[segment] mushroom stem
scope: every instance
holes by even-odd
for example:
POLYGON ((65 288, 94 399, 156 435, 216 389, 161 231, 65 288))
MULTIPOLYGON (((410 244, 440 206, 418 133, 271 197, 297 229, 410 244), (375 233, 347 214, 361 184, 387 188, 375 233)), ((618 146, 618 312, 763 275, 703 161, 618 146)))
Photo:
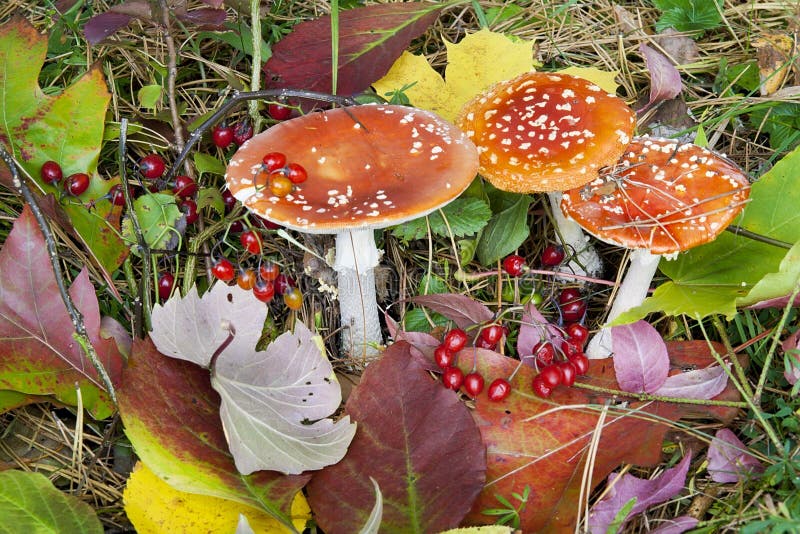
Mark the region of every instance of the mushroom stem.
POLYGON ((559 268, 560 271, 594 278, 598 276, 602 270, 602 262, 597 252, 589 241, 589 236, 584 233, 582 228, 578 223, 564 215, 560 206, 561 192, 551 192, 547 194, 549 200, 554 221, 556 225, 557 231, 569 260, 559 268))
POLYGON ((344 353, 356 358, 363 358, 366 362, 380 352, 375 346, 383 344, 375 290, 374 269, 378 265, 379 256, 372 229, 339 232, 336 237, 336 255, 334 267, 338 274, 338 294, 342 331, 342 348, 344 353))
POLYGON ((611 327, 608 325, 625 312, 641 304, 646 297, 651 283, 657 269, 661 256, 650 253, 648 249, 635 249, 630 256, 630 265, 620 286, 606 320, 606 324, 588 343, 585 353, 588 358, 605 358, 611 356, 612 352, 611 327))

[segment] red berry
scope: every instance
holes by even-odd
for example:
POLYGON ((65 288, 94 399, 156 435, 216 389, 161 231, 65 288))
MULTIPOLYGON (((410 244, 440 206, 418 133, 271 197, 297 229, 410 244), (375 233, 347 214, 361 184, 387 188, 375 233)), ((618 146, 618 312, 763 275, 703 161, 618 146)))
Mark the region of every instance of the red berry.
POLYGON ((225 189, 222 193, 222 197, 224 204, 226 213, 232 210, 235 206, 238 201, 228 189, 225 189))
POLYGON ((518 277, 523 273, 525 265, 525 259, 521 256, 513 254, 515 255, 510 255, 505 258, 502 263, 503 270, 511 276, 514 277, 518 277))
POLYGON ((553 364, 543 367, 539 375, 547 386, 554 388, 561 383, 563 375, 561 370, 557 364, 553 364))
POLYGON ((550 245, 545 248, 542 253, 541 260, 542 265, 550 267, 559 265, 564 259, 565 255, 563 247, 554 245, 550 245))
POLYGON ((464 380, 464 375, 460 368, 452 366, 445 368, 443 373, 442 378, 443 383, 446 388, 454 390, 458 390, 461 386, 464 380))
POLYGON ((179 175, 175 177, 174 182, 173 192, 180 197, 185 198, 192 197, 197 193, 198 187, 195 181, 191 177, 184 175, 179 175))
POLYGON ((277 152, 270 152, 263 157, 262 161, 266 169, 266 171, 270 173, 283 168, 286 166, 287 159, 284 153, 277 152))
POLYGON ((233 140, 236 144, 240 146, 248 140, 253 137, 253 127, 249 120, 244 120, 237 123, 233 126, 233 140))
POLYGON ((484 385, 484 380, 481 374, 477 372, 471 372, 464 377, 464 384, 463 382, 464 389, 468 396, 475 398, 483 391, 484 385))
POLYGON ((546 398, 550 396, 553 388, 547 385, 539 374, 534 377, 532 381, 532 388, 534 393, 541 398, 546 398))
POLYGON ((479 348, 491 350, 495 350, 497 346, 497 343, 493 343, 486 340, 483 337, 479 336, 475 341, 475 347, 479 348))
POLYGON ((489 386, 487 390, 487 395, 490 401, 499 402, 508 397, 511 391, 511 386, 507 379, 501 378, 496 378, 489 386))
POLYGON ((434 351, 434 359, 436 363, 440 368, 445 369, 449 367, 453 364, 455 358, 454 353, 447 348, 444 344, 440 344, 434 351))
POLYGON ((441 344, 446 347, 450 351, 454 353, 463 349, 467 342, 468 338, 466 333, 463 329, 456 328, 447 332, 441 344))
POLYGON ((63 172, 61 166, 57 162, 53 161, 46 161, 42 166, 40 172, 42 180, 46 183, 51 184, 55 183, 59 181, 63 178, 63 172))
POLYGON ((240 234, 240 243, 246 250, 252 254, 261 254, 262 250, 262 245, 260 236, 255 232, 251 230, 247 230, 240 234))
POLYGON ((275 281, 280 274, 280 267, 276 263, 269 261, 264 261, 259 268, 259 276, 266 281, 275 281))
POLYGON ((230 223, 229 228, 229 232, 234 234, 243 232, 245 228, 243 222, 240 220, 235 220, 230 223))
POLYGON ((226 258, 218 258, 212 266, 212 274, 218 279, 224 282, 228 282, 234 279, 236 274, 233 264, 226 258))
POLYGON ((582 347, 587 341, 589 336, 589 332, 588 328, 584 325, 580 323, 571 323, 565 328, 565 332, 569 338, 573 339, 581 343, 582 347))
POLYGON ((480 332, 480 338, 487 342, 495 345, 499 342, 502 337, 504 333, 503 327, 498 324, 491 324, 484 328, 480 332))
POLYGON ((251 267, 247 269, 240 269, 237 278, 237 285, 245 290, 250 290, 254 288, 256 281, 257 276, 255 272, 251 267))
POLYGON ((158 289, 159 297, 163 300, 167 300, 170 296, 172 292, 174 285, 174 276, 168 272, 164 272, 159 276, 158 281, 158 289))
POLYGON ((582 294, 579 288, 571 287, 567 287, 560 292, 559 297, 559 303, 564 304, 576 301, 582 299, 582 294))
POLYGON ((69 176, 64 183, 65 190, 70 194, 74 196, 79 196, 89 188, 90 178, 87 173, 76 173, 69 176))
POLYGON ((268 112, 270 116, 274 119, 279 121, 283 121, 289 119, 292 113, 292 109, 278 104, 270 104, 268 107, 268 112))
POLYGON ((185 215, 187 224, 192 224, 196 222, 199 218, 199 214, 197 210, 197 205, 195 201, 191 199, 183 199, 179 204, 180 209, 185 215))
POLYGON ((555 359, 555 349, 552 343, 543 339, 534 346, 532 351, 533 355, 538 359, 538 361, 546 365, 550 364, 555 359))
POLYGON ((556 364, 562 373, 561 384, 569 387, 574 384, 577 373, 575 366, 569 361, 562 361, 556 364))
POLYGON ((212 131, 212 139, 214 144, 218 147, 224 149, 228 147, 234 141, 234 133, 233 128, 225 125, 216 125, 212 131))
MULTIPOLYGON (((125 202, 124 192, 121 184, 116 184, 109 189, 108 197, 112 205, 119 206, 124 206, 125 202)), ((128 192, 132 195, 132 190, 128 192)))
POLYGON ((301 308, 303 300, 302 296, 302 292, 297 287, 293 287, 286 291, 283 295, 283 299, 286 306, 290 309, 295 311, 301 308))
POLYGON ((283 274, 279 274, 275 280, 275 290, 279 295, 283 295, 296 285, 295 281, 290 277, 283 274))
POLYGON ((585 314, 587 305, 585 301, 581 300, 576 300, 560 305, 562 320, 569 322, 573 322, 582 320, 585 314))
POLYGON ((166 167, 163 159, 160 155, 153 153, 141 158, 139 162, 139 170, 143 177, 150 179, 156 179, 162 176, 166 167))
POLYGON ((256 298, 264 302, 269 302, 273 299, 275 292, 274 282, 265 280, 259 277, 256 282, 252 290, 256 298))
POLYGON ((581 352, 570 357, 569 360, 573 365, 576 369, 577 375, 581 376, 586 374, 589 369, 589 361, 585 354, 581 352))
POLYGON ((576 339, 572 338, 567 338, 562 341, 561 346, 561 350, 567 358, 571 358, 574 355, 583 352, 583 344, 576 339))
POLYGON ((294 184, 298 184, 306 181, 307 177, 307 173, 304 167, 299 164, 295 163, 290 163, 287 167, 287 178, 294 184))

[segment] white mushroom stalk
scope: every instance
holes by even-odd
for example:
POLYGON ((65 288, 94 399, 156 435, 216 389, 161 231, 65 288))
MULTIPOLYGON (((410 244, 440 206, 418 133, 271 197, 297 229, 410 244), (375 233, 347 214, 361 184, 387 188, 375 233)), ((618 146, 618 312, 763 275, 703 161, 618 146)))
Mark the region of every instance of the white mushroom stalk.
POLYGON ((620 286, 607 318, 606 324, 587 346, 586 355, 590 358, 604 358, 613 355, 609 325, 627 311, 641 304, 646 297, 662 255, 670 256, 711 241, 728 226, 743 208, 749 195, 749 181, 744 173, 732 162, 710 151, 692 144, 680 144, 668 139, 637 138, 633 140, 623 156, 616 165, 585 186, 565 192, 561 204, 564 212, 597 238, 615 245, 632 249, 629 267, 620 286))
POLYGON ((561 244, 564 248, 567 255, 568 261, 559 267, 559 271, 569 274, 574 274, 591 277, 597 277, 602 271, 602 260, 590 240, 590 236, 585 234, 581 226, 573 220, 565 216, 562 211, 560 205, 562 193, 551 192, 547 194, 550 204, 554 223, 557 229, 557 235, 561 240, 561 244))

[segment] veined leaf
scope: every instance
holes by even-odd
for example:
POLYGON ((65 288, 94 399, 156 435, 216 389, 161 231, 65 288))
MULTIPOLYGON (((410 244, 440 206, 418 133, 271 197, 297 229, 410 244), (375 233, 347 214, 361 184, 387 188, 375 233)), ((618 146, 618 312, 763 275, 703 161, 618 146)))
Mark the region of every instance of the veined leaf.
POLYGON ((717 27, 722 21, 722 0, 654 0, 655 6, 663 13, 656 23, 656 30, 660 32, 670 27, 682 32, 692 32, 697 37, 701 36, 705 30, 717 27))
POLYGON ((425 217, 415 219, 394 227, 392 231, 393 235, 406 242, 412 240, 426 238, 429 224, 433 234, 443 237, 462 237, 474 234, 483 228, 491 218, 491 211, 487 203, 477 198, 459 198, 427 216, 427 224, 425 217))
POLYGON ((530 228, 528 222, 528 209, 532 201, 532 197, 520 194, 512 206, 494 215, 482 232, 477 248, 477 255, 482 264, 488 266, 511 253, 521 245, 530 234, 530 228))

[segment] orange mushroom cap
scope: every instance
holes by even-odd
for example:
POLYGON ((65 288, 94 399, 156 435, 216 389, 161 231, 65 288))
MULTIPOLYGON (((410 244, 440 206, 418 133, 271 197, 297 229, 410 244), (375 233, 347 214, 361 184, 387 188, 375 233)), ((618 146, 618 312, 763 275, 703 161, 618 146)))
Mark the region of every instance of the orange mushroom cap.
POLYGON ((475 143, 480 154, 480 174, 501 190, 524 193, 560 191, 582 185, 596 178, 599 169, 612 164, 621 156, 633 134, 636 116, 623 100, 584 79, 565 74, 529 72, 510 80, 498 83, 465 105, 456 122, 475 143))
POLYGON ((280 123, 253 137, 239 148, 230 161, 226 171, 226 182, 233 195, 256 214, 282 225, 308 233, 335 233, 346 230, 386 227, 422 216, 446 204, 465 190, 477 174, 478 158, 476 147, 459 129, 431 112, 408 107, 393 105, 362 105, 313 113, 280 123), (290 162, 301 164, 309 174, 307 181, 296 185, 290 194, 281 198, 270 193, 262 165, 262 157, 269 152, 283 152, 290 162))
POLYGON ((653 138, 635 138, 617 164, 607 169, 595 180, 584 186, 564 192, 561 205, 563 211, 596 237, 610 243, 632 249, 645 248, 656 254, 669 254, 688 249, 711 241, 728 226, 743 208, 749 196, 750 184, 746 175, 732 162, 708 150, 693 144, 679 144, 672 140, 653 138))

